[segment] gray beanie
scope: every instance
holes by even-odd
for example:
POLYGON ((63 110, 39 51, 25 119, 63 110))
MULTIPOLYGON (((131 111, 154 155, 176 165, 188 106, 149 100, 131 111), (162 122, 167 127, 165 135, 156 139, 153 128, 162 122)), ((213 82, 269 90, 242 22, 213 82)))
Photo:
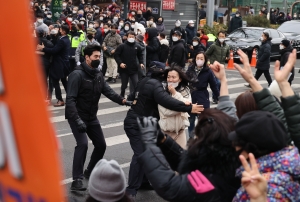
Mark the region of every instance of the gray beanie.
POLYGON ((126 180, 125 175, 122 169, 119 165, 115 160, 108 161, 105 159, 101 159, 96 165, 93 170, 90 177, 89 184, 89 192, 90 196, 99 201, 112 202, 118 201, 118 200, 122 199, 125 194, 126 184, 126 180))

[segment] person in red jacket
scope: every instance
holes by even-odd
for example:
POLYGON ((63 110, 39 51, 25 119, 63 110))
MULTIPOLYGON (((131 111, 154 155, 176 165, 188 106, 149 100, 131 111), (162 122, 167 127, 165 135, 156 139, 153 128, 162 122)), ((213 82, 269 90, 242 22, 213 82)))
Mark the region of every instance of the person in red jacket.
POLYGON ((199 32, 200 36, 199 39, 200 37, 200 43, 201 43, 206 47, 207 46, 208 36, 206 35, 205 34, 204 30, 200 29, 202 30, 199 30, 198 34, 199 32))

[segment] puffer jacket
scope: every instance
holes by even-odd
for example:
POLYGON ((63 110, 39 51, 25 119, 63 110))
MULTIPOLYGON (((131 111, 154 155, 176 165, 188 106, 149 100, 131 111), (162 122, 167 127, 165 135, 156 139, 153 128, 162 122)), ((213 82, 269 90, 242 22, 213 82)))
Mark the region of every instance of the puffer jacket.
MULTIPOLYGON (((300 186, 299 182, 300 178, 300 156, 297 148, 293 146, 289 146, 278 151, 261 157, 257 159, 258 167, 261 174, 267 179, 268 185, 268 191, 267 195, 268 201, 294 201, 292 202, 300 201, 300 186)), ((233 202, 239 202, 250 201, 249 197, 244 188, 242 186, 237 192, 233 202)), ((237 168, 236 176, 241 177, 244 170, 241 166, 238 170, 237 168)))
MULTIPOLYGON (((282 50, 280 50, 281 57, 280 62, 280 67, 284 67, 284 66, 287 62, 290 54, 293 50, 293 48, 291 45, 282 50)), ((295 75, 294 71, 295 73, 294 66, 293 69, 291 71, 291 75, 288 80, 290 82, 292 82, 294 79, 294 73, 295 75)))
MULTIPOLYGON (((107 47, 108 49, 109 51, 109 49, 114 50, 121 44, 122 44, 122 40, 120 35, 116 33, 115 34, 109 33, 105 38, 103 42, 102 47, 107 47)), ((107 57, 114 57, 113 54, 110 54, 106 51, 104 51, 104 56, 107 57)))
POLYGON ((270 65, 271 47, 272 45, 271 40, 266 40, 268 41, 263 41, 258 51, 257 60, 256 68, 260 70, 268 70, 270 69, 270 65))
MULTIPOLYGON (((189 115, 185 112, 181 112, 170 110, 158 104, 158 108, 160 117, 159 124, 161 129, 165 131, 174 132, 178 133, 181 130, 186 128, 186 127, 190 125, 188 119, 189 115)), ((178 90, 175 95, 172 95, 172 97, 183 102, 190 101, 191 101, 191 95, 189 90, 188 88, 186 89, 180 89, 178 93, 178 90)))
POLYGON ((146 59, 146 63, 148 67, 152 61, 159 61, 159 55, 160 43, 157 37, 157 33, 158 33, 156 28, 149 28, 147 29, 148 37, 148 45, 146 47, 146 53, 147 51, 146 59))
POLYGON ((206 52, 205 52, 210 61, 211 64, 217 61, 222 64, 225 64, 226 58, 229 58, 229 53, 230 55, 229 49, 230 49, 228 45, 224 42, 222 45, 219 41, 220 40, 216 40, 216 42, 210 46, 206 52))

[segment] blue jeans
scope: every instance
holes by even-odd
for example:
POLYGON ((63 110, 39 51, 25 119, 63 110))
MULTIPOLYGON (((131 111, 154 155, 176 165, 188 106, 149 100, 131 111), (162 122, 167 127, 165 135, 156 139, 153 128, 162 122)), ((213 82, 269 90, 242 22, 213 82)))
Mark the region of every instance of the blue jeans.
MULTIPOLYGON (((221 84, 219 79, 214 76, 217 86, 218 91, 220 92, 220 90, 221 84)), ((218 97, 215 96, 213 92, 212 91, 212 95, 213 101, 218 101, 218 97)))

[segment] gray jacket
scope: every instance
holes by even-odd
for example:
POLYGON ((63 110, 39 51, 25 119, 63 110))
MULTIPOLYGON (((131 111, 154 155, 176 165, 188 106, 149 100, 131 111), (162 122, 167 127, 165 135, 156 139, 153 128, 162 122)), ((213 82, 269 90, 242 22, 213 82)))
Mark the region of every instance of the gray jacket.
MULTIPOLYGON (((86 39, 80 43, 77 48, 75 52, 75 59, 76 63, 79 62, 80 62, 80 58, 81 54, 83 57, 83 51, 87 45, 96 45, 100 46, 100 45, 95 39, 91 39, 93 40, 91 41, 87 39, 86 39)), ((100 63, 101 67, 103 63, 103 54, 101 50, 100 63)))
POLYGON ((229 96, 220 96, 219 98, 219 102, 217 106, 217 110, 218 109, 222 111, 228 115, 229 116, 233 118, 237 121, 238 121, 238 118, 236 114, 236 107, 234 103, 234 102, 231 101, 229 96))

